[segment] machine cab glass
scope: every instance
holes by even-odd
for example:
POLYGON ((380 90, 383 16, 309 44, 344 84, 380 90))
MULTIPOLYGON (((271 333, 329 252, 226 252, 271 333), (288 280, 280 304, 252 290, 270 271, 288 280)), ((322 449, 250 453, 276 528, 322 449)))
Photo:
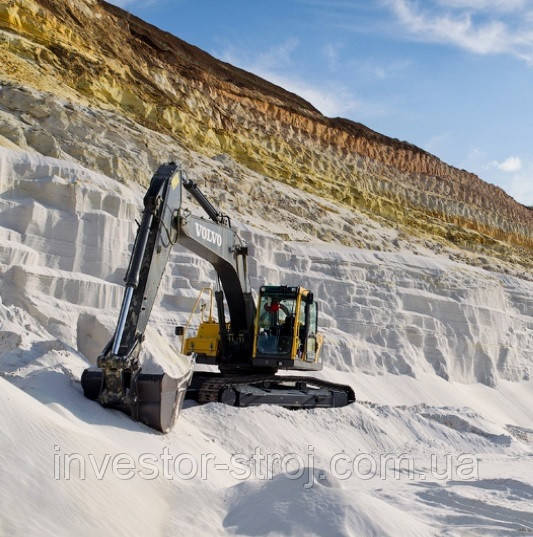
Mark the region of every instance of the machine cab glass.
POLYGON ((286 356, 290 356, 293 344, 297 304, 297 288, 290 288, 284 293, 270 291, 265 288, 261 295, 259 304, 258 321, 257 353, 264 354, 286 356), (290 292, 291 289, 295 290, 290 292))
POLYGON ((317 331, 317 306, 313 299, 313 294, 302 287, 276 286, 263 286, 260 290, 256 322, 255 359, 266 367, 270 366, 317 370, 321 368, 321 363, 318 356, 319 338, 317 331))

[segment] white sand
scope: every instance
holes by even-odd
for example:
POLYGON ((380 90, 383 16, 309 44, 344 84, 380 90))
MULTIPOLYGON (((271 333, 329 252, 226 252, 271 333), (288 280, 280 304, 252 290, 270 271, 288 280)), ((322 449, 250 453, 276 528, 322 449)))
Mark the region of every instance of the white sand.
MULTIPOLYGON (((84 398, 78 380, 83 369, 96 358, 113 329, 122 295, 121 285, 143 192, 138 185, 123 185, 71 163, 0 148, 0 432, 0 535, 107 535, 312 535, 395 536, 533 535, 533 410, 533 283, 459 264, 433 254, 385 253, 313 243, 288 243, 250 227, 242 227, 242 235, 251 244, 251 284, 302 284, 312 289, 320 302, 321 326, 326 337, 322 377, 353 385, 360 403, 341 409, 294 412, 274 407, 235 409, 216 404, 201 406, 186 404, 173 431, 164 436, 84 398), (301 457, 306 469, 298 480, 289 473, 295 466, 274 466, 272 474, 238 479, 235 452, 249 458, 258 447, 262 454, 301 457), (364 468, 384 454, 409 454, 418 475, 371 475, 364 468), (165 476, 158 460, 158 475, 148 480, 138 460, 142 454, 159 457, 166 447, 172 456, 183 455, 182 475, 165 476), (440 480, 430 470, 432 453, 443 466, 446 453, 456 465, 462 453, 476 456, 477 472, 468 480, 454 472, 440 480), (109 466, 102 480, 95 477, 107 457, 115 462, 120 453, 135 462, 137 474, 126 480, 109 466), (86 478, 79 478, 80 461, 71 464, 71 479, 65 479, 65 453, 83 456, 86 478), (345 472, 358 454, 363 463, 359 474, 343 480, 334 471, 345 472), (206 453, 215 458, 189 480, 184 478, 191 464, 205 462, 206 453)), ((213 282, 210 266, 186 251, 174 249, 150 323, 146 346, 148 359, 185 370, 189 364, 175 352, 179 344, 173 327, 184 322, 200 288, 213 282)))

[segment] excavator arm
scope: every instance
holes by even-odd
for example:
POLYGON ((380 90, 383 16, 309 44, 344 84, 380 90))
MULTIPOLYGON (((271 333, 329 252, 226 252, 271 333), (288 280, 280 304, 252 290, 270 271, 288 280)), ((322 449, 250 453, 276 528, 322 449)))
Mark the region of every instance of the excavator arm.
POLYGON ((216 272, 221 288, 216 293, 224 354, 237 361, 241 354, 243 361, 250 352, 255 311, 248 281, 246 260, 247 248, 232 228, 229 218, 219 213, 201 192, 195 183, 189 180, 174 162, 159 166, 143 199, 143 211, 126 274, 124 295, 115 333, 97 360, 97 367, 85 370, 82 377, 82 386, 87 397, 98 401, 105 406, 117 408, 126 412, 132 417, 160 430, 169 430, 184 392, 179 386, 179 381, 166 374, 144 374, 139 363, 139 356, 146 328, 172 247, 179 243, 212 264, 216 272), (182 209, 182 185, 198 202, 211 220, 197 217, 182 209), (230 320, 231 332, 227 333, 224 315, 224 296, 227 303, 230 320))
POLYGON ((117 327, 112 342, 112 356, 123 357, 127 360, 142 341, 145 331, 170 252, 177 239, 177 231, 173 224, 178 214, 181 203, 180 172, 174 162, 159 167, 152 180, 143 201, 144 207, 141 221, 137 233, 125 278, 125 291, 117 327))
POLYGON ((133 418, 163 432, 170 430, 184 397, 189 379, 174 378, 167 374, 152 374, 142 373, 139 357, 145 331, 171 249, 177 238, 177 231, 173 226, 181 201, 180 172, 174 162, 160 166, 154 175, 143 201, 143 211, 126 273, 124 294, 116 329, 113 336, 97 359, 97 366, 86 369, 82 374, 81 381, 85 396, 98 402, 106 407, 116 408, 125 412, 133 418))
POLYGON ((195 183, 184 178, 183 186, 206 212, 210 220, 195 216, 185 211, 180 211, 178 226, 178 243, 212 264, 217 275, 218 288, 215 292, 219 323, 219 328, 223 350, 221 354, 222 360, 218 365, 224 370, 226 360, 234 364, 247 361, 252 351, 253 341, 253 328, 255 317, 255 307, 249 284, 247 266, 248 248, 232 228, 229 217, 218 212, 206 198, 195 183), (230 331, 228 334, 224 308, 224 298, 228 307, 230 326, 230 331))

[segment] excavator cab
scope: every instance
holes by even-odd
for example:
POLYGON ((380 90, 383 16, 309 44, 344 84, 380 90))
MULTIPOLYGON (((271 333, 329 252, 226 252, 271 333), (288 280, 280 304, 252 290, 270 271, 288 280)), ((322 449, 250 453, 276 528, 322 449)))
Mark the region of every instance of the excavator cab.
POLYGON ((305 370, 318 370, 323 367, 319 357, 322 338, 317 332, 318 309, 312 293, 303 287, 279 286, 261 286, 256 314, 253 356, 253 366, 260 367, 305 370))
MULTIPOLYGON (((324 337, 317 333, 318 325, 318 307, 311 292, 303 287, 279 286, 262 286, 259 291, 253 326, 253 350, 250 358, 245 364, 235 364, 249 370, 269 370, 274 371, 280 369, 305 370, 321 370, 320 351, 324 337)), ((196 363, 219 365, 223 359, 224 348, 221 342, 220 323, 212 318, 212 307, 213 295, 211 292, 211 303, 208 320, 202 319, 195 335, 191 337, 184 337, 182 351, 186 354, 195 354, 196 363)), ((188 331, 192 318, 204 289, 197 300, 186 327, 180 329, 180 334, 184 334, 188 331)), ((234 365, 226 357, 225 366, 234 365)))

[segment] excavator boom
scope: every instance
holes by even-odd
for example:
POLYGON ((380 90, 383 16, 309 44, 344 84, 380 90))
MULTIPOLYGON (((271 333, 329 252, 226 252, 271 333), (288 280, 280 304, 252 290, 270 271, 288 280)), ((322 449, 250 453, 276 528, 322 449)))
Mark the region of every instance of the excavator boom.
MULTIPOLYGON (((322 338, 317 333, 317 307, 310 292, 300 287, 261 286, 258 311, 255 306, 248 281, 247 266, 248 248, 232 228, 230 219, 215 208, 194 182, 190 181, 175 162, 159 166, 143 199, 144 208, 125 278, 124 296, 114 335, 98 357, 97 366, 84 370, 81 381, 85 395, 105 406, 120 409, 135 419, 165 433, 170 429, 180 409, 185 395, 201 403, 219 401, 238 406, 277 404, 292 408, 335 407, 352 403, 355 398, 352 388, 308 377, 276 376, 278 368, 316 370, 321 368, 319 357, 322 338), (217 351, 208 356, 191 350, 197 362, 217 365, 221 373, 195 372, 191 381, 190 376, 175 378, 165 373, 159 374, 143 372, 140 356, 146 328, 171 249, 175 244, 179 244, 211 263, 217 273, 217 288, 214 294, 217 303, 218 327, 213 336, 214 321, 210 320, 208 331, 217 351), (204 210, 208 219, 196 216, 182 209, 182 186, 204 210), (229 317, 226 321, 226 305, 229 317)), ((200 337, 188 339, 191 348, 200 337)))

